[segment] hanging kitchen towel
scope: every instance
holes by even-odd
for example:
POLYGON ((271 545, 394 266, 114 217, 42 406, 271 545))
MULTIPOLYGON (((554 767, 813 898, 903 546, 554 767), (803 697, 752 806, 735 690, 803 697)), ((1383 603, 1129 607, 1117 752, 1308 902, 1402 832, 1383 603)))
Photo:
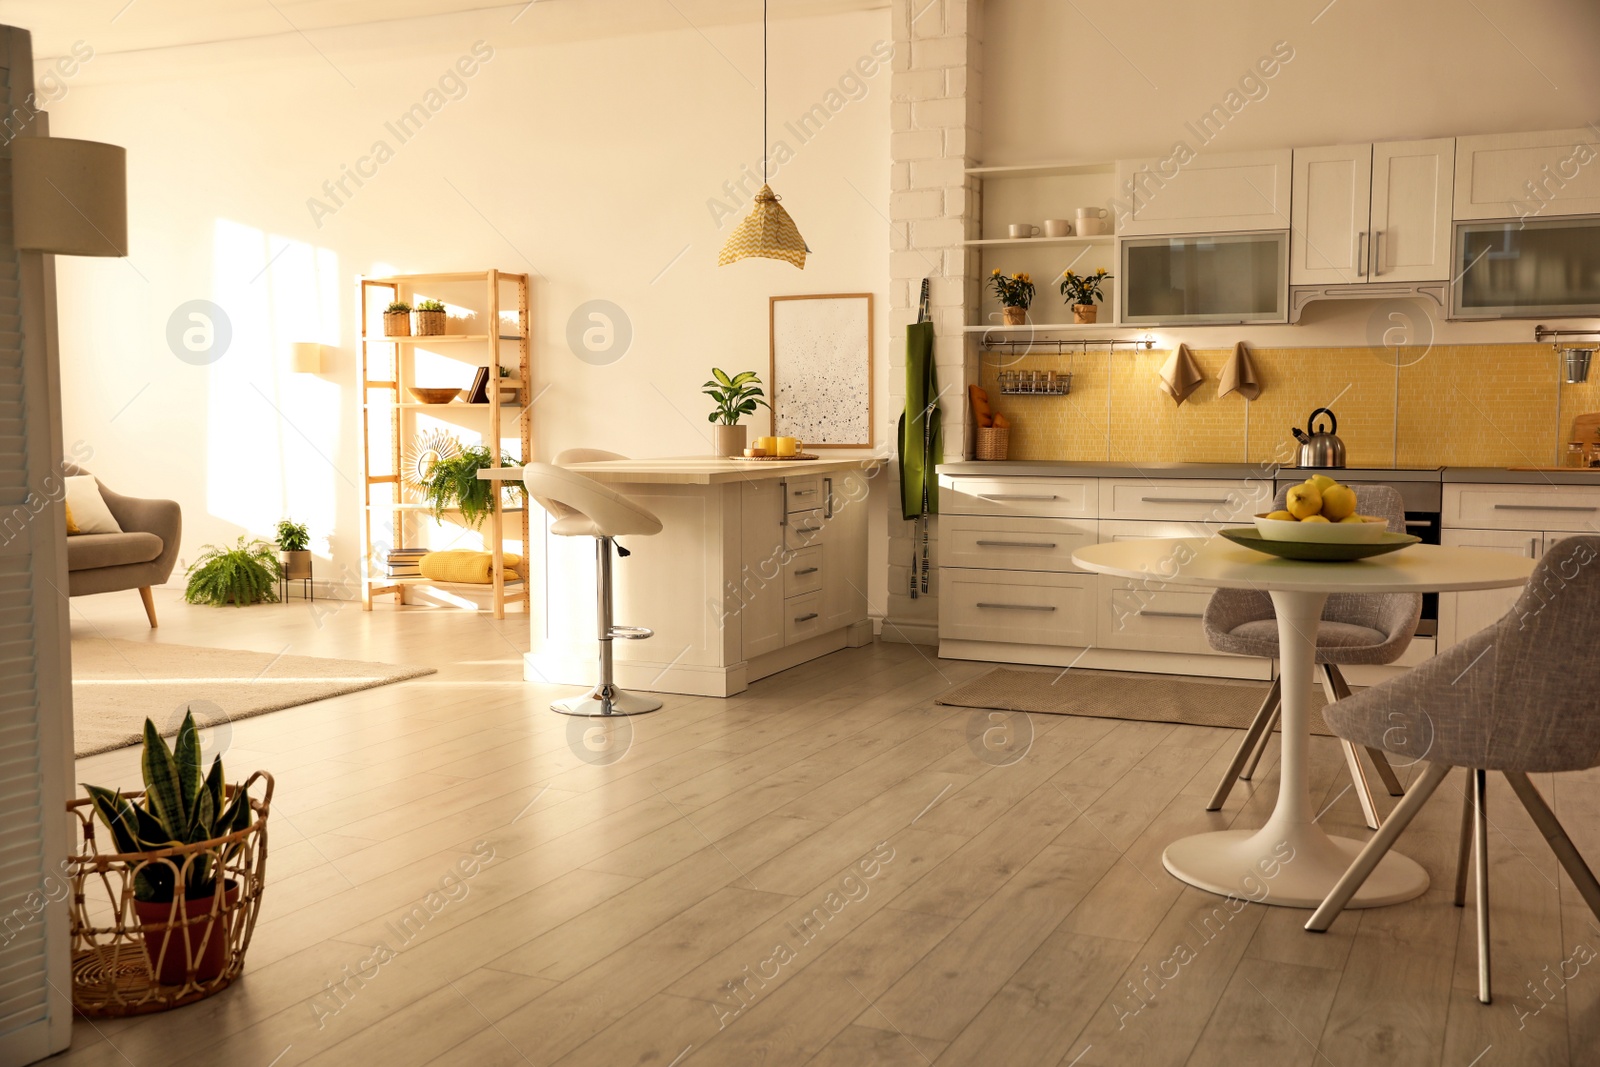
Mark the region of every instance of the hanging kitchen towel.
POLYGON ((1241 341, 1237 343, 1232 355, 1220 374, 1218 397, 1223 397, 1235 391, 1247 400, 1256 400, 1261 392, 1260 380, 1256 368, 1245 343, 1241 341))
POLYGON ((942 425, 933 352, 933 323, 924 321, 908 325, 906 329, 906 408, 899 421, 898 446, 903 519, 916 519, 924 513, 924 495, 928 514, 938 513, 938 486, 935 468, 942 460, 942 425))
POLYGON ((1180 344, 1160 370, 1161 389, 1173 398, 1176 404, 1181 405, 1202 382, 1204 376, 1198 364, 1185 344, 1180 344))

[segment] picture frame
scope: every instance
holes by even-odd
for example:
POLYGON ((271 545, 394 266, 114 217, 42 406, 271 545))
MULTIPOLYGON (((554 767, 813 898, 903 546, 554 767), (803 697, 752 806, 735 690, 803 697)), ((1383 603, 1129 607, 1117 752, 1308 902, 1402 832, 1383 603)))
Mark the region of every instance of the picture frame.
POLYGON ((874 356, 874 298, 872 293, 827 293, 772 296, 769 303, 769 374, 767 378, 773 434, 797 437, 803 449, 872 448, 875 411, 873 392, 874 356))

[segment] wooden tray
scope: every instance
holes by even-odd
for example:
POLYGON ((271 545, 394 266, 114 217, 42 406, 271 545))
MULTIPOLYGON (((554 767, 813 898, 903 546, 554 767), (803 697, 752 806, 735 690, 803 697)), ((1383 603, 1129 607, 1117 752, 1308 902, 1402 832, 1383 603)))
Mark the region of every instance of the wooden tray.
POLYGON ((817 460, 822 458, 817 454, 798 453, 792 456, 770 456, 752 457, 740 455, 726 458, 748 462, 795 461, 817 460))

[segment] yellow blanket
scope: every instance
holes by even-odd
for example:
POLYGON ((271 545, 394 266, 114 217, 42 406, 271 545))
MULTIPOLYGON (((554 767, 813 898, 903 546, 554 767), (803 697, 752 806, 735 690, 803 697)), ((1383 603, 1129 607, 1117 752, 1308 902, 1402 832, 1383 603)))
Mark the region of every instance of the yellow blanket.
MULTIPOLYGON (((451 550, 428 553, 420 558, 419 568, 423 577, 436 581, 476 584, 492 584, 492 556, 489 552, 469 550, 451 550)), ((503 556, 507 580, 517 579, 521 561, 521 556, 508 553, 503 556)))

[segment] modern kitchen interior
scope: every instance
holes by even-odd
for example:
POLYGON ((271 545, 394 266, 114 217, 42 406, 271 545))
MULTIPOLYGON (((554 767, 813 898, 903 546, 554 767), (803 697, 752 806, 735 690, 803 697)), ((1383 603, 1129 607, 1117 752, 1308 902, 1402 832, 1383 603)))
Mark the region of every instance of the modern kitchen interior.
POLYGON ((0 585, 0 1065, 302 1064, 803 1065, 1600 1065, 1600 329, 1600 10, 1578 0, 1151 4, 1115 9, 1037 0, 229 0, 0 1, 0 585))

